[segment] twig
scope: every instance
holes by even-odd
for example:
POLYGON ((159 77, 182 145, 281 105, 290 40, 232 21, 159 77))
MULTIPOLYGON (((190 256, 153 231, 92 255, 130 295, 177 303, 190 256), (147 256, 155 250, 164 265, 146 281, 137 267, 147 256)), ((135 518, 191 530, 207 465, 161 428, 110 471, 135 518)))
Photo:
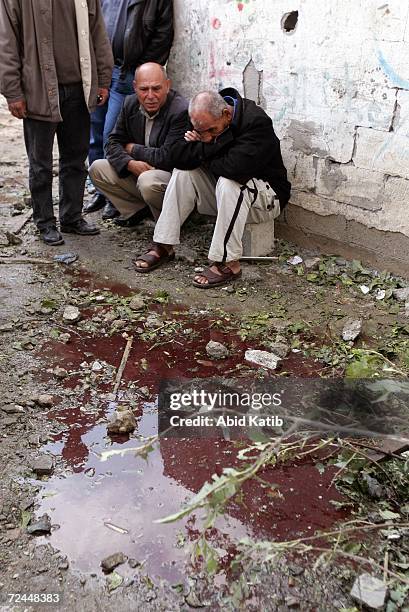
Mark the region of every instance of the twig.
POLYGON ((384 581, 386 584, 387 580, 388 570, 389 558, 389 554, 387 550, 385 551, 384 560, 384 565, 383 567, 384 571, 383 576, 384 574, 384 581))
POLYGON ((129 356, 133 341, 133 337, 129 337, 124 350, 121 362, 117 372, 117 374, 113 391, 114 395, 116 396, 118 392, 124 370, 129 356))
POLYGON ((56 263, 55 261, 37 258, 12 258, 8 257, 6 258, 0 257, 0 264, 31 264, 52 265, 56 263))

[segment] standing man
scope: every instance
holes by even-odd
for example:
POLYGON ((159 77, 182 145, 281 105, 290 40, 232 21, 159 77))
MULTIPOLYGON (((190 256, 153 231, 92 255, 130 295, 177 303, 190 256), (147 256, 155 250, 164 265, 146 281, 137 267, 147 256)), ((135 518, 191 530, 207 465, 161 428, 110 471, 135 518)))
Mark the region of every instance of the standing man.
POLYGON ((169 182, 173 168, 170 162, 170 151, 173 144, 183 138, 186 120, 185 115, 188 105, 187 100, 170 87, 171 83, 161 65, 149 61, 136 69, 134 84, 135 95, 127 96, 114 129, 110 135, 106 147, 106 159, 96 160, 89 169, 89 173, 95 186, 115 205, 123 217, 114 220, 116 224, 126 227, 137 225, 150 212, 156 221, 159 217, 166 188, 169 182))
MULTIPOLYGON (((133 84, 135 69, 146 62, 154 62, 164 65, 168 59, 173 39, 173 0, 101 0, 102 9, 113 52, 115 64, 113 72, 109 99, 107 103, 96 110, 91 117, 91 137, 89 155, 89 166, 97 159, 104 159, 104 149, 109 135, 113 130, 125 97, 134 93, 133 84)), ((111 219, 119 215, 118 211, 103 194, 97 192, 91 202, 83 209, 87 214, 104 208, 102 218, 111 219)))
POLYGON ((6 97, 11 115, 23 120, 25 143, 29 161, 29 181, 33 210, 33 217, 44 243, 52 245, 63 244, 63 239, 56 227, 52 198, 52 186, 53 142, 56 134, 59 148, 59 215, 61 232, 89 235, 99 234, 98 228, 90 225, 82 218, 83 195, 86 176, 85 162, 88 152, 90 124, 89 112, 107 101, 113 63, 112 54, 98 0, 0 0, 0 91, 6 97))
POLYGON ((274 131, 271 118, 252 101, 244 98, 232 87, 219 92, 207 91, 197 94, 191 101, 189 107, 190 118, 184 138, 171 148, 171 161, 175 168, 165 194, 162 211, 155 228, 152 246, 134 262, 138 273, 147 273, 174 258, 173 246, 179 244, 181 227, 196 205, 199 213, 216 216, 215 227, 209 253, 210 266, 195 277, 193 284, 202 289, 216 287, 238 279, 241 275, 240 260, 242 253, 242 238, 246 222, 261 223, 276 218, 289 199, 291 186, 287 179, 287 173, 282 159, 279 140, 274 131))

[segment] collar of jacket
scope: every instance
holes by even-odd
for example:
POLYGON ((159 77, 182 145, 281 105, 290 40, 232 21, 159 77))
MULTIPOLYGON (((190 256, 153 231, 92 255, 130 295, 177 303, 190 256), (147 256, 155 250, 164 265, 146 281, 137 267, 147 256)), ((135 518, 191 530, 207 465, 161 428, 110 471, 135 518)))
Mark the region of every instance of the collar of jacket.
POLYGON ((243 112, 243 99, 237 90, 233 88, 225 88, 218 92, 223 97, 228 96, 232 98, 237 102, 235 115, 229 127, 233 130, 233 132, 237 130, 240 126, 242 122, 243 112))

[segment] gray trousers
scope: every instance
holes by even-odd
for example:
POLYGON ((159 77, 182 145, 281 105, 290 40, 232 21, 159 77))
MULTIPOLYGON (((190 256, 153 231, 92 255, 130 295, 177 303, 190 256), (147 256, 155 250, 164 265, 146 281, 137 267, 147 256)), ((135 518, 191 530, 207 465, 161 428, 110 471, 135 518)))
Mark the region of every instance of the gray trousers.
POLYGON ((161 214, 157 222, 154 233, 154 242, 170 245, 180 244, 180 228, 196 206, 199 213, 216 216, 215 227, 209 253, 209 260, 216 262, 228 262, 238 260, 242 254, 242 239, 246 223, 262 223, 276 218, 280 212, 280 206, 274 191, 268 183, 258 179, 250 179, 246 185, 221 177, 217 180, 210 172, 202 167, 191 171, 174 170, 166 191, 161 214))
POLYGON ((171 177, 171 173, 160 170, 151 170, 144 172, 138 177, 131 175, 125 178, 120 178, 114 169, 107 160, 100 159, 93 162, 89 169, 89 174, 95 187, 107 197, 114 205, 124 218, 128 218, 143 208, 148 205, 156 221, 158 219, 161 211, 165 191, 171 177))

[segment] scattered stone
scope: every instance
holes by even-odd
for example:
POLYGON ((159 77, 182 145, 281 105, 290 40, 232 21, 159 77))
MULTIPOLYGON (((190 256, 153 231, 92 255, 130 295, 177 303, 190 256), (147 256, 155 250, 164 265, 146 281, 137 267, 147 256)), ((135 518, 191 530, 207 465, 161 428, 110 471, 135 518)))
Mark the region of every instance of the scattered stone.
POLYGON ((22 240, 20 237, 11 232, 7 231, 6 230, 5 234, 7 238, 9 246, 17 246, 21 245, 23 241, 22 240))
POLYGON ((58 263, 62 263, 66 265, 69 265, 73 263, 78 259, 78 255, 74 253, 62 253, 64 254, 55 255, 53 259, 58 263))
POLYGON ((305 267, 310 270, 317 270, 321 261, 320 257, 309 257, 304 260, 305 267))
POLYGON ((188 606, 195 608, 204 608, 205 604, 201 602, 194 590, 190 590, 190 591, 185 597, 185 601, 188 606))
POLYGON ((5 232, 1 231, 0 234, 0 247, 5 247, 9 246, 9 242, 7 236, 5 232))
POLYGON ((74 323, 78 322, 81 316, 79 309, 75 306, 70 305, 66 306, 63 315, 63 320, 68 323, 74 323))
POLYGON ((195 269, 194 267, 194 272, 197 273, 201 273, 205 270, 204 269, 203 267, 196 267, 195 269))
POLYGON ((212 340, 207 343, 206 348, 206 352, 209 357, 215 359, 223 359, 228 357, 229 352, 226 346, 221 343, 212 340))
POLYGON ((349 319, 345 324, 342 331, 342 337, 344 341, 354 341, 358 337, 362 330, 362 320, 357 320, 349 319))
POLYGON ((384 495, 384 489, 382 485, 378 481, 378 480, 372 477, 368 474, 363 474, 362 477, 368 488, 368 493, 372 498, 381 499, 384 495))
POLYGON ((38 434, 33 434, 29 436, 28 441, 30 446, 38 446, 40 443, 40 438, 38 434))
POLYGON ((153 314, 152 314, 147 317, 145 322, 145 326, 149 328, 161 327, 162 326, 162 322, 158 317, 157 315, 153 314))
POLYGON ((256 350, 248 349, 245 353, 245 360, 253 365, 255 365, 272 370, 276 369, 280 361, 280 357, 270 352, 260 350, 256 350))
POLYGON ((394 298, 399 301, 402 302, 406 302, 409 298, 409 287, 403 287, 405 288, 394 289, 392 293, 394 298))
POLYGON ((287 263, 294 266, 301 264, 303 261, 302 257, 296 255, 287 260, 287 263))
POLYGON ((53 373, 57 378, 64 378, 68 376, 68 373, 66 369, 59 366, 58 366, 54 368, 53 373))
POLYGON ((54 466, 53 458, 49 455, 43 455, 34 461, 32 465, 32 470, 39 476, 48 476, 52 474, 54 466))
POLYGON ((65 344, 69 343, 71 339, 71 337, 69 333, 62 333, 64 334, 60 334, 60 335, 58 338, 59 341, 65 344))
POLYGON ((38 520, 31 524, 27 528, 27 532, 31 535, 38 536, 48 534, 51 532, 51 521, 50 517, 46 514, 42 515, 38 520))
POLYGON ((337 258, 336 257, 335 262, 337 265, 342 267, 347 265, 348 264, 347 260, 346 260, 342 258, 337 258))
POLYGON ((8 417, 1 420, 1 425, 5 427, 11 426, 17 424, 18 422, 18 417, 14 416, 10 417, 8 417))
POLYGON ((374 295, 376 300, 382 300, 385 298, 386 294, 386 290, 378 288, 375 292, 374 295))
POLYGON ((67 570, 69 567, 69 563, 67 559, 65 558, 64 558, 59 561, 58 568, 60 570, 67 570))
POLYGON ((94 372, 99 372, 103 370, 103 366, 98 360, 94 361, 91 367, 91 370, 94 372))
POLYGON ((365 606, 371 610, 382 610, 384 606, 385 600, 387 593, 387 589, 383 581, 365 572, 356 579, 351 591, 350 594, 353 599, 360 604, 365 606))
POLYGON ((293 596, 287 596, 285 600, 286 605, 288 608, 292 608, 299 607, 300 605, 300 600, 293 596))
POLYGON ((128 564, 133 570, 141 565, 141 562, 135 559, 131 558, 128 560, 128 564))
POLYGON ((2 406, 2 410, 7 414, 24 414, 25 410, 23 406, 16 404, 12 404, 8 405, 2 406))
POLYGON ((282 359, 286 357, 290 351, 291 348, 284 336, 277 336, 274 341, 269 344, 270 351, 282 359))
POLYGON ((91 478, 92 477, 95 475, 95 468, 91 467, 87 469, 86 469, 84 473, 85 475, 86 476, 91 478))
POLYGON ((131 433, 135 430, 136 426, 136 421, 134 415, 131 410, 124 406, 118 406, 107 425, 107 429, 108 433, 112 434, 127 433, 131 433))
POLYGON ((53 406, 54 402, 53 396, 52 396, 48 394, 40 394, 36 400, 36 404, 37 403, 42 407, 49 407, 53 406))
POLYGON ((130 301, 129 304, 129 308, 132 310, 137 311, 143 309, 145 306, 145 301, 143 297, 139 295, 134 295, 130 301))
POLYGON ((116 567, 126 562, 127 558, 122 552, 118 552, 111 555, 107 557, 101 561, 101 566, 104 572, 109 573, 113 571, 116 567))
POLYGON ((147 399, 150 397, 150 392, 148 387, 144 386, 145 387, 140 387, 137 391, 138 394, 147 399))
POLYGON ((369 293, 370 289, 368 286, 364 285, 360 285, 359 287, 362 293, 365 295, 369 293))

